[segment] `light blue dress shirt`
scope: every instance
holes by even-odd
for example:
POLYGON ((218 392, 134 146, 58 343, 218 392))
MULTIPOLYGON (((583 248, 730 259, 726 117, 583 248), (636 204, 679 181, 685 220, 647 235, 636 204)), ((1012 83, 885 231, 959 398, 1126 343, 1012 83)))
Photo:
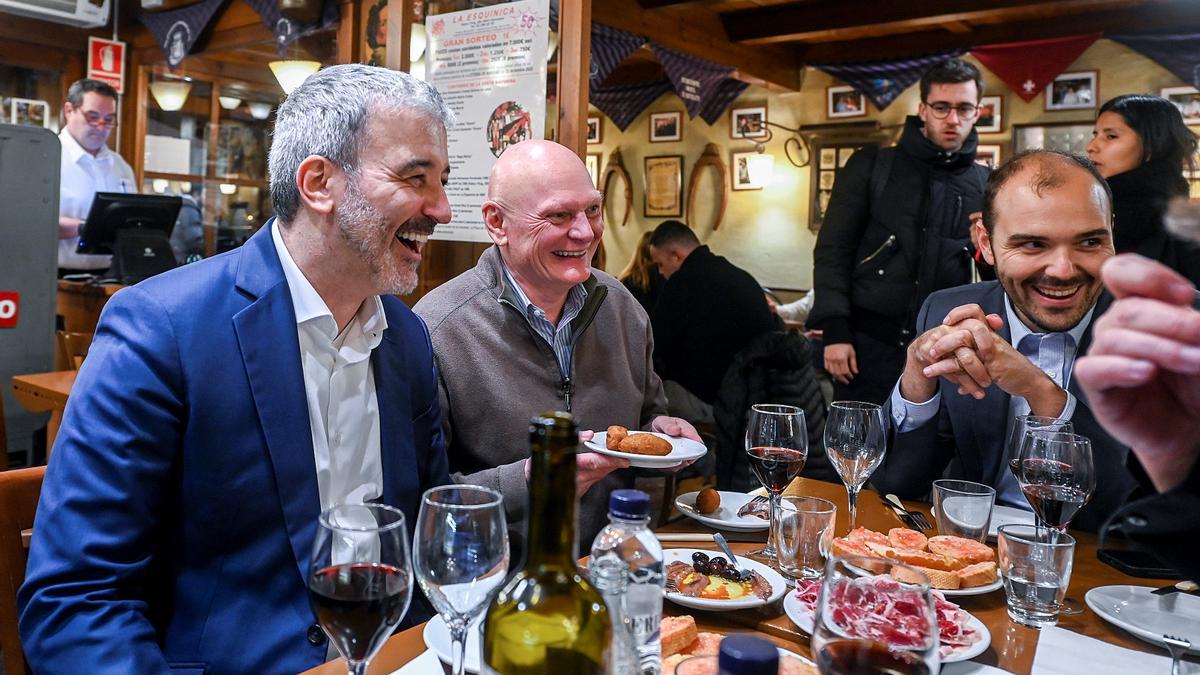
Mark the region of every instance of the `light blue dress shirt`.
POLYGON ((560 369, 560 374, 564 381, 570 379, 574 343, 571 323, 578 315, 585 303, 588 294, 582 284, 577 284, 570 289, 560 318, 556 326, 548 321, 546 312, 532 303, 524 291, 511 274, 506 264, 502 263, 506 281, 513 289, 519 300, 523 314, 531 328, 548 343, 554 352, 560 369))

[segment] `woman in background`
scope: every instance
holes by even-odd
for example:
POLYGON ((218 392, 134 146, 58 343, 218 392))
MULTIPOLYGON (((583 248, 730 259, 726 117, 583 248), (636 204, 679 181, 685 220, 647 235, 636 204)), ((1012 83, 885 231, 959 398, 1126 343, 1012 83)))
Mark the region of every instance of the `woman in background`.
POLYGON ((1114 244, 1118 253, 1133 252, 1160 262, 1182 274, 1193 282, 1200 284, 1200 247, 1172 237, 1164 228, 1163 217, 1169 203, 1173 198, 1189 196, 1189 182, 1184 173, 1195 170, 1193 157, 1197 149, 1197 137, 1187 128, 1177 107, 1166 99, 1148 95, 1133 94, 1119 96, 1108 101, 1101 107, 1087 151, 1089 157, 1108 182, 1113 194, 1114 244))
POLYGON ((648 315, 652 314, 655 305, 664 280, 650 256, 650 247, 649 242, 652 231, 645 231, 638 240, 635 251, 628 264, 618 277, 623 284, 633 295, 643 307, 648 315))

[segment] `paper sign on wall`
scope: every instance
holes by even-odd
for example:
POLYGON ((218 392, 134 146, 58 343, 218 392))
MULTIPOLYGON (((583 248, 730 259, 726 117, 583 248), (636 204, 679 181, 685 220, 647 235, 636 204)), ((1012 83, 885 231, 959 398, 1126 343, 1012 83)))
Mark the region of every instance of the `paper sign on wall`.
POLYGON ((5 328, 16 328, 19 316, 19 293, 14 291, 0 291, 0 329, 5 328))

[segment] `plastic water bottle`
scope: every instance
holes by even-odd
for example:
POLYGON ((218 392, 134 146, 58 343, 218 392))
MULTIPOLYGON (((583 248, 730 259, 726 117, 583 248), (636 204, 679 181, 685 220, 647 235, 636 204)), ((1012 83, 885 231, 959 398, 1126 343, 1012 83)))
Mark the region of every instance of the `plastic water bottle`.
POLYGON ((649 528, 649 496, 641 490, 615 490, 610 494, 609 511, 610 523, 597 536, 592 546, 589 564, 589 577, 604 596, 614 618, 613 672, 622 674, 658 675, 661 670, 661 649, 660 626, 665 579, 662 547, 649 528))
POLYGON ((719 653, 719 675, 775 675, 778 671, 779 652, 775 646, 765 639, 749 635, 733 635, 722 640, 719 653))

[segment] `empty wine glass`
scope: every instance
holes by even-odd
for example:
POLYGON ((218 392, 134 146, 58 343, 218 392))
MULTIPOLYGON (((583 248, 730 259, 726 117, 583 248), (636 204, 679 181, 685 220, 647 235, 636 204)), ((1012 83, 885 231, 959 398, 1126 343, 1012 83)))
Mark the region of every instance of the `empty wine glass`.
POLYGON ((865 402, 849 401, 832 402, 824 433, 824 441, 827 455, 846 487, 848 496, 850 530, 856 527, 856 507, 858 493, 869 477, 882 461, 886 446, 886 439, 883 412, 880 405, 865 402))
POLYGON ((380 504, 342 504, 330 508, 321 514, 310 561, 309 597, 320 624, 337 650, 347 661, 351 675, 365 675, 370 660, 402 619, 410 604, 412 591, 412 570, 405 516, 400 510, 380 504))
POLYGON ((753 554, 773 561, 776 557, 774 538, 775 524, 781 494, 801 471, 807 459, 808 447, 808 436, 804 411, 796 406, 771 404, 757 404, 752 406, 747 424, 745 442, 751 468, 769 495, 770 503, 770 527, 766 548, 753 554))
POLYGON ((509 563, 507 528, 501 494, 488 488, 468 485, 435 487, 424 494, 415 533, 415 565, 417 582, 447 624, 452 640, 452 673, 462 675, 465 671, 465 654, 468 631, 471 624, 483 611, 505 578, 509 563))

